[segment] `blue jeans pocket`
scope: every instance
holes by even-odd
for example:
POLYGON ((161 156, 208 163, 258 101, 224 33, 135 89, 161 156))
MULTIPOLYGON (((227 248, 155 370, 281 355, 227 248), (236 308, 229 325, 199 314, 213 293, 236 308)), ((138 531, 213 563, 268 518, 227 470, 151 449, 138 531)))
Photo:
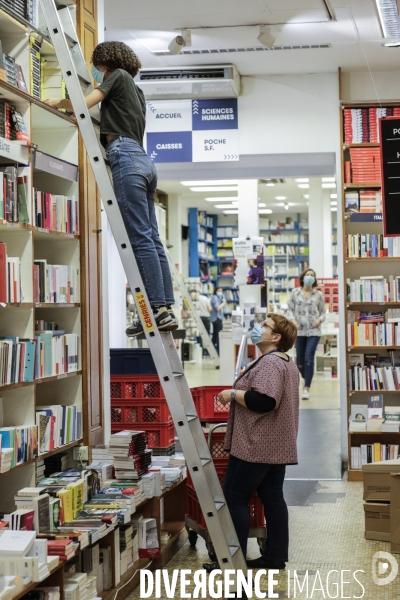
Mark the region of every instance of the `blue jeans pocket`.
POLYGON ((144 177, 149 181, 152 176, 153 168, 153 164, 150 158, 147 154, 141 153, 130 152, 129 155, 131 159, 136 173, 144 177))

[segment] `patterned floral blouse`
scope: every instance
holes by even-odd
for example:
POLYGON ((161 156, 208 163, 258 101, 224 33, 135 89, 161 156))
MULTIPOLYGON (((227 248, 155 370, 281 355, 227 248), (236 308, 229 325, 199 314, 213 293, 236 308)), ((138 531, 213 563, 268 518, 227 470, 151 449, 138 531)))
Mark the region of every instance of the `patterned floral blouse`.
POLYGON ((250 365, 236 380, 233 387, 239 390, 248 391, 252 390, 269 396, 275 399, 276 405, 274 410, 266 413, 255 412, 235 402, 231 402, 224 448, 234 456, 248 462, 275 464, 297 464, 297 440, 299 413, 299 375, 298 368, 291 359, 286 360, 274 354, 268 354, 261 357, 250 365))
POLYGON ((295 288, 292 292, 290 299, 288 303, 289 309, 286 314, 288 319, 295 319, 299 325, 297 336, 321 336, 321 327, 316 328, 312 328, 313 323, 319 318, 322 323, 326 318, 326 308, 322 293, 314 289, 306 299, 302 288, 295 288))

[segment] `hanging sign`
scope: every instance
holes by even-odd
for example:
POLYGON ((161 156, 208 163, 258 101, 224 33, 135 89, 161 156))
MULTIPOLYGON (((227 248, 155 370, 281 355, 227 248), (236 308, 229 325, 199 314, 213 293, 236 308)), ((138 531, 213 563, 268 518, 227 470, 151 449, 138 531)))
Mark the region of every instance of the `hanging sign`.
POLYGON ((238 110, 237 99, 227 99, 197 100, 167 100, 147 102, 147 117, 145 141, 147 152, 155 163, 182 162, 216 162, 239 161, 238 110))
POLYGON ((380 119, 381 158, 382 188, 383 216, 383 227, 385 236, 400 236, 400 118, 390 118, 380 119))
POLYGON ((242 237, 240 238, 233 238, 233 253, 236 267, 235 274, 235 285, 263 285, 265 282, 264 257, 263 250, 263 237, 250 237, 248 238, 242 237))

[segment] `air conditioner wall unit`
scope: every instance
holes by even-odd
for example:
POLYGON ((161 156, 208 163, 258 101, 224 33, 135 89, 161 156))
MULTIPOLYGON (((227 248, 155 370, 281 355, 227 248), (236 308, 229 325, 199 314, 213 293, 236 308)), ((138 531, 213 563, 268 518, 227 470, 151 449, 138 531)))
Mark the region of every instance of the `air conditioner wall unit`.
POLYGON ((215 98, 232 98, 240 96, 240 75, 234 65, 216 65, 212 66, 187 67, 171 68, 173 67, 141 69, 135 81, 143 91, 147 100, 176 99, 215 98))

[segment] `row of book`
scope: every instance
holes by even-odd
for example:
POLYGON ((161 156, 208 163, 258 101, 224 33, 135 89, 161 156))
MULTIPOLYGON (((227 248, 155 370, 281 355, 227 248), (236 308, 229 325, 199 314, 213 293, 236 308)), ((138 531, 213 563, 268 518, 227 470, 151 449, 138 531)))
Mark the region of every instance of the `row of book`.
POLYGON ((268 234, 264 234, 264 239, 266 244, 273 243, 277 244, 282 243, 308 243, 309 239, 308 234, 302 234, 298 235, 294 234, 275 234, 272 233, 268 234))
POLYGON ((362 184, 369 183, 381 183, 381 164, 380 147, 372 147, 370 148, 350 148, 350 161, 345 161, 344 163, 345 183, 358 183, 362 184))
POLYGON ((35 338, 22 340, 15 336, 0 337, 0 386, 24 382, 31 382, 38 379, 77 371, 79 362, 79 336, 75 334, 66 334, 61 330, 55 331, 42 331, 36 332, 35 338))
POLYGON ((218 238, 229 237, 233 237, 237 236, 238 232, 237 227, 235 226, 227 226, 223 227, 218 225, 217 232, 217 236, 218 238))
POLYGON ((390 346, 400 346, 400 327, 398 323, 388 323, 383 321, 381 322, 355 321, 347 324, 348 347, 366 346, 370 346, 374 347, 379 346, 390 346))
POLYGON ((345 191, 344 197, 345 201, 345 212, 352 213, 382 213, 382 195, 381 190, 371 189, 367 189, 365 190, 353 190, 345 191))
MULTIPOLYGON (((16 140, 28 144, 30 143, 30 137, 21 113, 12 105, 3 99, 0 103, 0 137, 9 140, 16 140)), ((1 62, 1 53, 0 55, 0 64, 1 62)), ((0 71, 0 80, 1 78, 1 69, 0 71)))
POLYGON ((30 58, 30 73, 31 79, 30 83, 31 95, 41 100, 41 58, 40 53, 42 42, 41 37, 37 35, 32 34, 29 36, 30 58))
POLYGON ((384 461, 389 460, 397 459, 399 455, 399 445, 374 443, 375 444, 363 444, 359 446, 351 446, 351 469, 361 469, 364 464, 384 461))
POLYGON ((343 113, 344 123, 344 144, 369 143, 375 143, 380 142, 379 119, 391 116, 400 116, 400 109, 397 107, 368 107, 364 108, 344 108, 343 113))
POLYGON ((222 258, 232 258, 233 260, 233 253, 232 248, 218 248, 217 253, 217 257, 222 258))
POLYGON ((206 215, 208 214, 204 211, 199 211, 198 214, 198 219, 197 219, 199 224, 205 226, 212 227, 214 223, 213 222, 213 217, 209 216, 206 215))
POLYGON ((19 257, 8 257, 6 253, 6 244, 1 242, 0 243, 0 302, 5 303, 18 303, 23 301, 22 287, 21 282, 21 261, 19 257))
POLYGON ((398 302, 400 299, 400 276, 390 276, 388 280, 382 276, 362 276, 358 279, 353 281, 349 279, 347 281, 348 295, 348 301, 353 302, 398 302))
POLYGON ((39 455, 48 452, 82 438, 82 409, 75 405, 52 405, 50 406, 38 406, 36 412, 36 422, 39 433, 38 447, 39 445, 39 455))
POLYGON ((207 229, 199 224, 198 227, 198 237, 203 239, 209 242, 213 242, 213 234, 207 229))
POLYGON ((7 471, 22 463, 35 459, 37 456, 38 450, 37 429, 36 425, 0 427, 0 449, 1 453, 0 466, 0 472, 2 473, 7 471))
POLYGON ((49 98, 64 99, 68 97, 65 83, 57 56, 47 55, 41 59, 41 80, 42 100, 45 100, 49 98))
POLYGON ((35 303, 76 303, 80 302, 79 283, 80 272, 78 268, 66 265, 50 265, 44 260, 34 260, 33 274, 34 278, 33 285, 33 294, 35 303))
POLYGON ((346 235, 345 242, 345 248, 346 256, 350 258, 365 258, 370 257, 374 258, 383 257, 400 257, 400 239, 396 237, 386 237, 380 234, 353 234, 351 235, 346 235))
POLYGON ((33 188, 33 225, 42 228, 50 230, 73 234, 79 234, 79 207, 77 198, 74 196, 67 196, 47 193, 33 188))
POLYGON ((17 167, 12 166, 0 168, 0 218, 9 222, 17 222, 26 224, 30 222, 29 198, 28 181, 27 176, 19 176, 17 167))
POLYGON ((198 254, 206 256, 212 258, 213 256, 213 247, 205 242, 199 241, 198 244, 198 254))
POLYGON ((351 366, 349 370, 349 389, 352 391, 367 391, 380 390, 395 391, 400 390, 400 367, 377 367, 373 365, 368 367, 351 366))
POLYGON ((265 245, 265 254, 268 256, 277 255, 286 256, 309 255, 309 246, 293 246, 265 245))

